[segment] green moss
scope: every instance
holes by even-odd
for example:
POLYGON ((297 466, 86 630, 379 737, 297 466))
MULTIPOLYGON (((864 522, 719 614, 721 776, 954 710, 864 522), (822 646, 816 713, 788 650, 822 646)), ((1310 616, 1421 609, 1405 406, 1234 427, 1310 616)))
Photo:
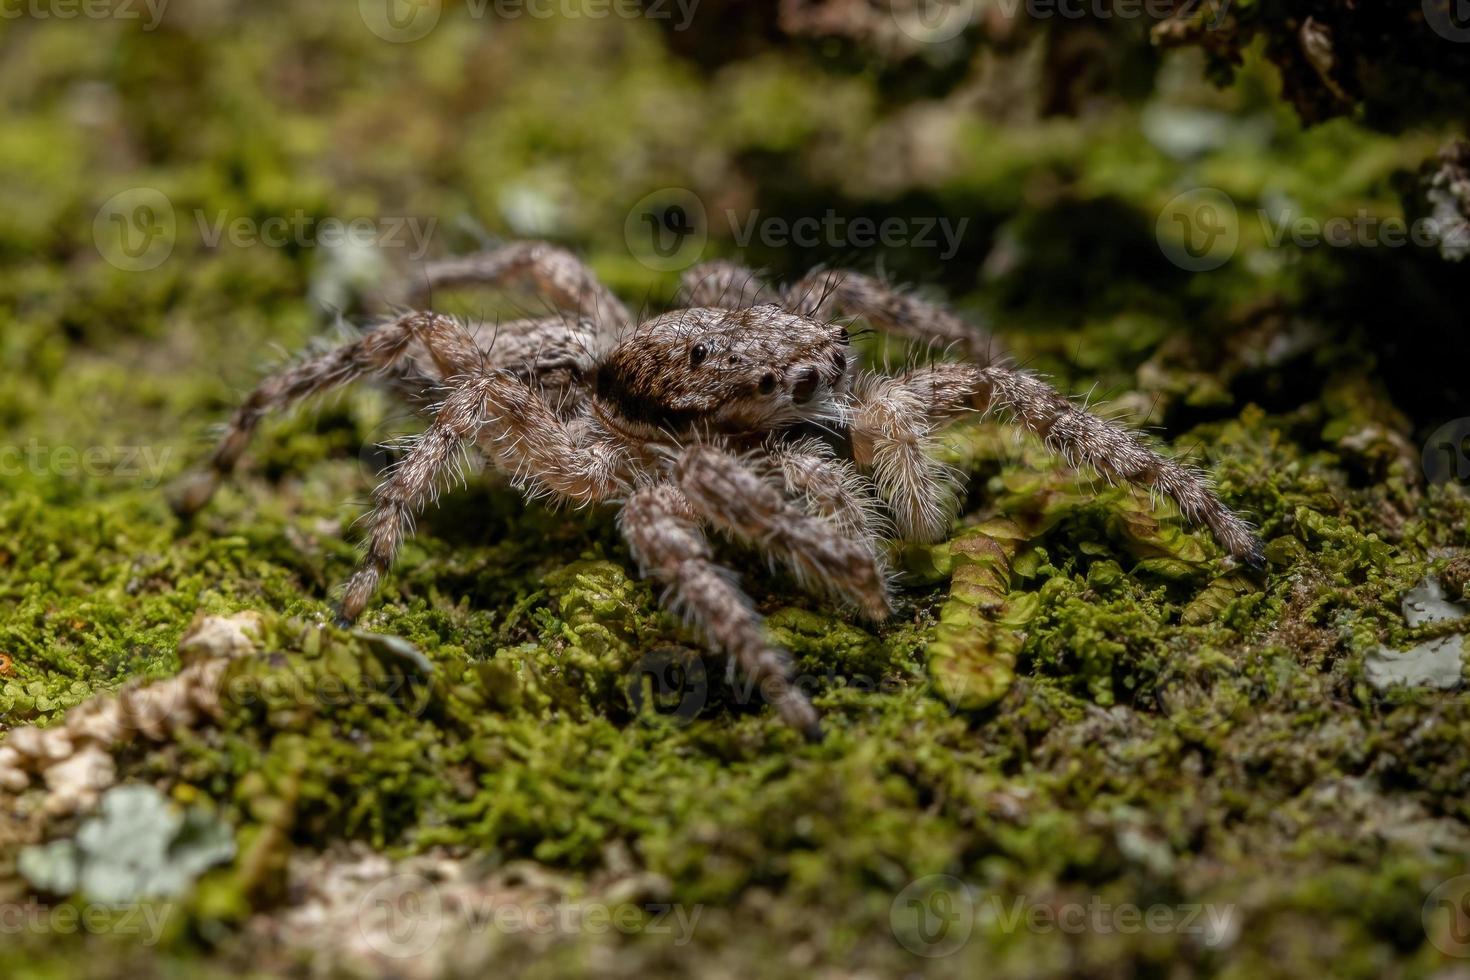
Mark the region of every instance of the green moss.
MULTIPOLYGON (((423 44, 386 45, 362 30, 355 8, 239 6, 228 30, 181 19, 148 39, 103 23, 83 40, 60 23, 26 23, 23 55, 0 38, 0 78, 16 109, 0 140, 7 173, 35 175, 0 191, 1 462, 0 722, 51 724, 88 696, 177 671, 177 641, 197 611, 265 613, 262 651, 229 667, 221 721, 119 753, 120 777, 214 804, 239 832, 236 862, 206 876, 157 950, 43 936, 0 949, 5 976, 74 976, 97 957, 140 975, 276 974, 296 959, 245 926, 289 907, 288 861, 354 841, 399 857, 435 847, 489 869, 524 861, 585 886, 616 864, 659 876, 672 900, 706 909, 689 951, 647 935, 565 936, 510 960, 573 973, 751 972, 753 963, 890 972, 1287 975, 1429 973, 1441 960, 1419 919, 1426 895, 1464 856, 1470 710, 1456 692, 1381 696, 1362 676, 1367 652, 1423 639, 1402 620, 1399 597, 1466 545, 1470 508, 1462 488, 1422 486, 1417 443, 1441 421, 1385 363, 1385 331, 1339 297, 1357 258, 1272 248, 1250 227, 1233 261, 1215 273, 1186 277, 1160 254, 1153 227, 1163 203, 1198 182, 1227 189, 1245 216, 1279 190, 1313 216, 1395 205, 1391 174, 1421 157, 1429 137, 1392 141, 1343 122, 1304 132, 1263 99, 1259 63, 1227 94, 1194 82, 1159 95, 1264 132, 1196 164, 1152 146, 1136 109, 1002 126, 966 109, 935 130, 944 152, 896 169, 893 147, 930 146, 868 76, 827 77, 792 52, 697 69, 644 22, 478 24, 456 8, 423 44), (670 185, 694 189, 711 209, 711 254, 735 254, 723 209, 787 215, 834 206, 973 216, 976 240, 951 264, 913 248, 890 256, 985 320, 1021 358, 1140 422, 1211 471, 1224 498, 1261 525, 1269 567, 1242 571, 1147 495, 1060 471, 1053 456, 990 422, 956 427, 943 452, 972 482, 951 541, 895 550, 897 615, 877 626, 800 592, 746 549, 724 550, 825 719, 819 745, 792 733, 637 577, 609 512, 552 513, 479 476, 425 517, 362 625, 416 649, 329 627, 332 593, 356 562, 353 525, 373 480, 360 459, 400 409, 364 390, 264 426, 236 481, 191 525, 173 518, 164 493, 280 346, 295 350, 328 325, 306 300, 331 267, 317 249, 204 244, 194 213, 436 216, 435 251, 468 251, 479 235, 545 233, 575 245, 632 302, 671 296, 676 277, 641 266, 622 237, 631 202, 670 185), (1190 932, 1036 931, 987 912, 953 955, 928 961, 900 945, 889 919, 909 883, 936 874, 961 878, 993 912, 1091 903, 1229 907, 1235 924, 1211 943, 1190 932), (127 273, 104 262, 91 239, 95 209, 118 189, 145 184, 167 193, 181 219, 173 254, 157 271, 127 273)), ((0 815, 0 902, 12 895, 21 821, 0 815)), ((761 246, 777 271, 854 256, 761 246)), ((64 837, 71 827, 38 816, 24 833, 64 837)), ((352 314, 377 306, 371 288, 349 293, 352 314)), ((414 268, 390 251, 383 277, 414 268)), ((482 313, 484 296, 445 298, 482 313)))

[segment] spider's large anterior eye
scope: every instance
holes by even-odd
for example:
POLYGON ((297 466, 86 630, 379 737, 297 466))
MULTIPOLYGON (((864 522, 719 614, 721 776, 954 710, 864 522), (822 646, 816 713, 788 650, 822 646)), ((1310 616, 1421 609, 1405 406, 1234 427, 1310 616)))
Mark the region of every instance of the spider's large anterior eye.
POLYGON ((697 344, 690 350, 690 367, 697 367, 705 360, 708 355, 708 351, 705 345, 701 344, 697 344))
POLYGON ((772 372, 767 372, 760 380, 758 387, 759 392, 764 395, 771 394, 775 389, 777 381, 776 376, 772 372))

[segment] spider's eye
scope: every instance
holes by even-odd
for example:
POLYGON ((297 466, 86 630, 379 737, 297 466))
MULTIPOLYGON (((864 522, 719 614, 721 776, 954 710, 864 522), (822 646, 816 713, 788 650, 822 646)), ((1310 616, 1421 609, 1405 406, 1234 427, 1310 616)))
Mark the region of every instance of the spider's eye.
POLYGON ((777 381, 776 376, 772 372, 767 372, 760 380, 758 387, 759 392, 764 395, 771 394, 775 389, 777 381))
POLYGON ((690 350, 690 367, 698 367, 707 357, 708 351, 705 345, 701 344, 697 344, 690 350))

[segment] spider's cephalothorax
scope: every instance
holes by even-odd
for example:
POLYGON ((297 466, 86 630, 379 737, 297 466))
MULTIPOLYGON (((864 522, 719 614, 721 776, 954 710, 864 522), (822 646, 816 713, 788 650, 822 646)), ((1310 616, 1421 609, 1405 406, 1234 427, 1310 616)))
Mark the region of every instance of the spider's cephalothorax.
POLYGON ((804 420, 838 422, 849 384, 848 334, 842 326, 820 323, 772 305, 743 309, 695 308, 664 315, 638 327, 597 364, 593 386, 595 415, 609 427, 634 438, 659 439, 662 433, 688 437, 696 432, 736 436, 775 433, 804 420))
POLYGON ((572 254, 532 241, 430 266, 409 303, 418 307, 433 287, 528 281, 559 313, 473 332, 457 319, 426 312, 407 313, 354 341, 267 378, 234 414, 209 466, 186 483, 175 504, 184 514, 198 510, 235 465, 264 413, 368 375, 383 381, 431 421, 375 494, 361 566, 347 583, 339 609, 349 623, 361 615, 420 509, 433 498, 468 444, 532 495, 578 504, 615 504, 632 554, 644 573, 665 585, 668 600, 756 683, 789 723, 815 734, 817 714, 790 680, 788 655, 770 642, 749 600, 712 555, 706 528, 750 544, 789 566, 802 583, 879 621, 891 611, 882 540, 941 540, 955 515, 957 476, 929 453, 936 429, 963 413, 1001 411, 1076 464, 1172 498, 1189 521, 1207 526, 1230 556, 1260 566, 1260 545, 1250 527, 1221 503, 1198 472, 1156 453, 1132 431, 1086 412, 1033 375, 990 362, 988 338, 944 309, 859 274, 820 270, 779 292, 739 266, 713 262, 685 275, 683 308, 640 323, 572 254), (941 362, 889 375, 859 374, 840 318, 861 318, 873 327, 962 350, 980 363, 941 362))

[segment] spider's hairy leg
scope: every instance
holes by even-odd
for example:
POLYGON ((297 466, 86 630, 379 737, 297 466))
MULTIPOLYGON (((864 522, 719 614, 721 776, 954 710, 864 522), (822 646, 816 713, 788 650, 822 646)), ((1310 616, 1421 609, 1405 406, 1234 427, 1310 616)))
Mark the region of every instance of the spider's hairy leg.
POLYGON ((425 264, 420 276, 414 278, 405 303, 415 307, 425 305, 435 290, 477 285, 527 284, 559 311, 591 317, 609 337, 630 327, 634 320, 626 307, 579 258, 566 249, 542 241, 521 241, 460 257, 425 264))
POLYGON ((717 260, 699 264, 689 269, 681 276, 679 298, 681 305, 692 308, 709 307, 732 309, 743 309, 760 305, 779 303, 780 296, 755 270, 729 261, 717 260))
POLYGON ((911 383, 907 377, 863 376, 854 384, 854 403, 850 423, 854 460, 861 469, 869 470, 882 498, 888 503, 898 535, 905 540, 926 542, 942 540, 947 534, 958 506, 959 474, 932 456, 935 420, 922 383, 911 383))
POLYGON ((805 502, 808 509, 835 524, 846 534, 866 545, 881 569, 885 566, 881 543, 890 530, 879 509, 878 501, 850 462, 836 457, 830 447, 816 438, 800 441, 788 447, 771 446, 772 462, 789 494, 805 502))
POLYGON ((817 269, 783 290, 783 304, 789 311, 824 321, 844 316, 861 317, 877 328, 921 342, 955 347, 973 359, 988 363, 994 356, 994 340, 984 331, 939 305, 895 288, 872 276, 845 270, 817 269))
POLYGON ((1074 467, 1088 467, 1111 481, 1122 481, 1172 498, 1187 521, 1208 527, 1221 546, 1236 559, 1256 568, 1264 566, 1263 545, 1251 526, 1220 501, 1201 472, 1157 453, 1137 432, 1083 410, 1045 381, 1027 372, 996 366, 982 368, 963 364, 941 364, 911 372, 899 379, 920 400, 928 403, 933 417, 940 421, 968 408, 1003 412, 1058 452, 1074 467))
POLYGON ((208 502, 221 482, 233 471, 262 419, 271 411, 282 411, 309 397, 352 382, 371 373, 387 374, 401 389, 420 381, 431 387, 439 381, 404 365, 417 353, 427 349, 442 376, 468 371, 480 363, 480 354, 455 320, 428 313, 409 313, 331 351, 289 367, 264 379, 232 415, 206 467, 188 476, 172 500, 175 511, 184 516, 195 513, 208 502))
POLYGON ((886 581, 875 555, 862 538, 854 540, 832 521, 804 513, 734 455, 712 446, 702 444, 684 451, 674 468, 674 477, 694 511, 724 533, 762 548, 790 566, 805 586, 818 588, 853 602, 869 619, 885 620, 891 611, 886 581))
POLYGON ((713 646, 731 656, 749 681, 757 685, 785 722, 813 739, 820 737, 818 716, 806 697, 790 683, 790 657, 766 638, 761 619, 728 572, 713 561, 709 546, 689 501, 675 485, 663 483, 643 487, 629 497, 620 516, 622 530, 643 573, 666 585, 672 603, 702 630, 713 646))
POLYGON ((339 611, 341 622, 352 622, 360 615, 411 529, 414 515, 437 494, 445 475, 460 461, 464 443, 470 439, 533 492, 545 493, 580 505, 619 496, 626 491, 617 450, 584 428, 574 428, 560 418, 533 388, 503 370, 486 370, 472 377, 457 379, 453 390, 438 411, 432 424, 412 442, 409 452, 374 493, 373 508, 365 519, 367 530, 362 563, 347 584, 339 611))

